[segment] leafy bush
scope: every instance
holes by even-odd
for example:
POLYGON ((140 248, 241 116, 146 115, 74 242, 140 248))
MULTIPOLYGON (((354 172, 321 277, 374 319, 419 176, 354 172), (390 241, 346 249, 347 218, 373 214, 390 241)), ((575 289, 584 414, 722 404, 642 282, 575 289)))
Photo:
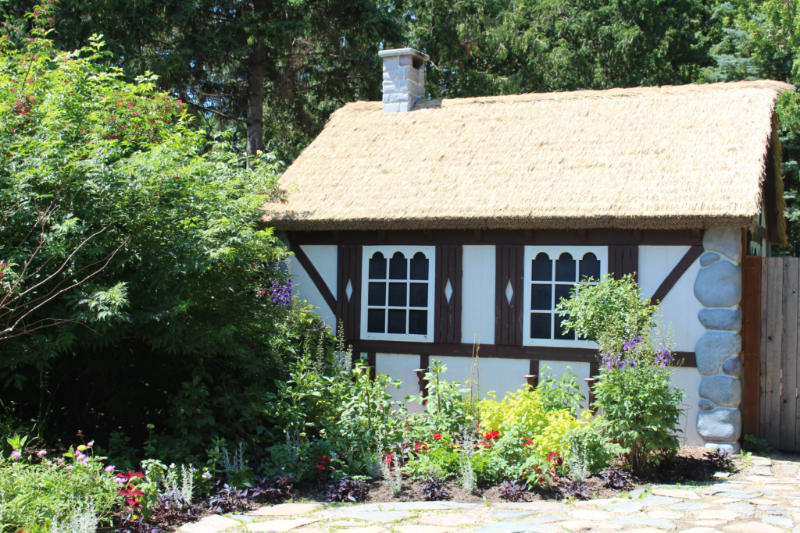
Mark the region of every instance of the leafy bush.
POLYGON ((264 467, 269 474, 285 470, 296 480, 328 476, 337 469, 350 474, 362 474, 373 464, 379 461, 378 450, 384 442, 400 442, 403 404, 394 401, 386 388, 397 384, 387 376, 380 374, 371 379, 369 368, 359 361, 350 368, 351 355, 340 347, 333 353, 325 354, 329 346, 325 337, 315 345, 307 347, 297 359, 289 365, 288 375, 275 392, 266 395, 266 412, 275 425, 283 430, 284 442, 272 446, 269 450, 268 464, 264 467), (319 457, 325 457, 326 465, 320 467, 319 457))
POLYGON ((443 379, 448 367, 437 360, 433 360, 424 377, 427 393, 426 398, 420 395, 412 396, 409 399, 423 405, 424 409, 423 413, 413 413, 408 420, 412 430, 411 438, 423 441, 429 439, 431 435, 438 433, 451 435, 458 434, 464 428, 474 424, 473 407, 470 402, 471 395, 467 395, 471 389, 460 383, 443 379))
POLYGON ((537 388, 540 394, 545 408, 549 411, 564 409, 569 410, 573 416, 578 416, 581 410, 584 399, 577 381, 577 375, 569 369, 561 375, 557 380, 548 367, 544 365, 541 370, 541 374, 537 388))
POLYGON ((680 406, 684 393, 670 384, 670 370, 647 362, 640 362, 631 367, 605 369, 594 388, 596 399, 595 404, 607 421, 607 435, 626 449, 624 456, 635 472, 640 472, 674 454, 679 444, 676 429, 681 411, 680 406))
POLYGON ((501 498, 511 502, 521 502, 526 500, 528 495, 527 487, 523 484, 516 481, 504 480, 497 489, 501 498))
POLYGON ((601 478, 603 481, 605 486, 614 489, 622 489, 627 485, 629 478, 629 473, 618 467, 613 466, 605 469, 601 474, 601 478))
POLYGON ((569 498, 584 499, 588 499, 590 496, 590 492, 588 487, 585 481, 581 480, 571 480, 565 485, 564 490, 564 495, 569 498))
POLYGON ((574 478, 583 479, 588 474, 596 474, 605 468, 616 456, 625 450, 610 439, 605 420, 601 416, 596 415, 588 422, 570 431, 567 435, 570 445, 570 452, 568 456, 570 475, 574 478))
POLYGON ((599 342, 605 351, 619 351, 625 337, 634 331, 638 334, 647 330, 653 325, 652 315, 657 308, 647 300, 642 300, 638 286, 632 275, 626 274, 620 280, 606 274, 599 283, 593 284, 585 281, 578 284, 572 291, 569 299, 562 299, 557 307, 557 312, 567 315, 561 324, 565 331, 574 330, 578 337, 599 342))
POLYGON ((436 501, 449 499, 450 495, 446 487, 443 479, 431 473, 431 474, 422 481, 418 490, 423 499, 427 501, 436 501))
POLYGON ((360 502, 365 500, 368 494, 368 489, 367 485, 363 479, 349 477, 345 476, 333 482, 327 486, 325 493, 325 499, 329 501, 346 502, 360 502))
POLYGON ((111 513, 120 502, 119 485, 114 482, 113 466, 105 465, 101 457, 93 457, 88 447, 82 445, 78 448, 71 449, 59 458, 51 459, 39 451, 35 456, 16 449, 9 458, 0 454, 0 532, 16 532, 22 530, 29 532, 49 531, 54 519, 63 526, 72 523, 84 522, 88 515, 87 506, 91 507, 91 515, 100 521, 107 522, 111 513))
POLYGON ((522 387, 518 391, 508 393, 500 402, 491 397, 478 402, 478 409, 482 428, 499 431, 501 438, 512 429, 517 442, 509 444, 519 446, 523 438, 529 439, 531 449, 539 455, 544 456, 553 451, 558 451, 564 455, 569 454, 569 440, 566 434, 583 424, 567 408, 554 408, 561 404, 546 403, 543 399, 543 393, 537 389, 532 390, 528 387, 522 387))
POLYGON ((676 364, 673 355, 665 346, 654 341, 651 333, 654 323, 652 316, 656 309, 649 301, 640 299, 638 286, 630 275, 617 280, 607 275, 599 284, 580 283, 574 290, 572 298, 559 303, 559 311, 569 314, 564 323, 564 329, 573 328, 579 336, 599 342, 601 354, 601 379, 594 385, 595 405, 604 418, 608 437, 624 448, 624 457, 635 471, 642 471, 675 452, 679 446, 675 431, 681 411, 682 390, 670 386, 671 365, 676 364))
MULTIPOLYGON (((13 403, 19 420, 36 419, 40 436, 54 443, 80 426, 102 436, 123 426, 129 432, 132 462, 143 454, 181 462, 198 461, 211 439, 223 435, 232 440, 270 440, 272 428, 264 421, 262 399, 280 376, 283 358, 292 358, 299 339, 311 325, 307 313, 289 302, 287 282, 279 267, 287 251, 270 229, 256 226, 264 200, 280 195, 275 186, 281 164, 268 154, 246 158, 225 141, 196 128, 182 102, 158 91, 152 77, 126 82, 117 70, 105 68, 105 51, 99 38, 76 52, 57 52, 39 27, 36 34, 0 45, 0 265, 0 291, 4 296, 0 305, 0 396, 6 405, 13 403)), ((16 423, 3 420, 2 424, 16 430, 16 423)))

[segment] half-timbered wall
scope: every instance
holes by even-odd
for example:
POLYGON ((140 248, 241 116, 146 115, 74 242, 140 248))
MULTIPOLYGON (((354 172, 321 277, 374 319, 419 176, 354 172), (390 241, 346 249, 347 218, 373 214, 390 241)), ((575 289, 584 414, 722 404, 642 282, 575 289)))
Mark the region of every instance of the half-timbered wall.
POLYGON ((699 268, 700 232, 631 232, 621 237, 619 232, 571 232, 560 239, 552 233, 501 232, 495 235, 470 232, 405 232, 387 233, 346 232, 326 235, 308 233, 289 236, 294 255, 289 265, 296 294, 318 308, 320 316, 334 332, 337 316, 345 321, 345 331, 357 354, 373 363, 377 371, 402 380, 402 388, 389 390, 398 400, 419 390, 414 370, 427 367, 432 360, 440 360, 448 366, 447 378, 455 380, 476 379, 482 396, 491 390, 500 396, 525 384, 525 374, 549 371, 557 377, 568 371, 576 374, 584 392, 596 351, 590 346, 570 347, 570 341, 557 340, 555 347, 524 341, 523 317, 531 318, 532 297, 525 298, 525 290, 531 291, 531 272, 526 276, 526 246, 543 248, 556 260, 561 242, 567 251, 592 253, 603 261, 602 270, 618 277, 627 273, 635 274, 644 296, 654 297, 660 307, 658 318, 674 349, 681 352, 685 366, 674 371, 673 382, 686 392, 680 426, 684 443, 702 444, 696 429, 699 377, 694 360, 694 346, 705 331, 697 317, 701 307, 692 291, 699 268), (391 245, 429 247, 435 257, 432 301, 428 305, 434 315, 430 342, 401 342, 393 340, 361 340, 364 300, 369 283, 365 262, 370 259, 361 255, 364 246, 390 249, 391 245), (471 356, 476 348, 480 359, 476 377, 473 373, 471 356))

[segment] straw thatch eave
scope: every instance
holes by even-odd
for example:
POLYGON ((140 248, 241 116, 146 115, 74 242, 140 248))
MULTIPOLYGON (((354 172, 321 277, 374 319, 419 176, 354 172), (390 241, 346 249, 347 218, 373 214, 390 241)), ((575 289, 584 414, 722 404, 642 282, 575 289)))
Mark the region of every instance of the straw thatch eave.
POLYGON ((732 83, 503 96, 426 101, 409 113, 382 114, 380 102, 354 102, 333 113, 326 127, 284 174, 279 183, 289 192, 286 204, 266 204, 263 222, 285 230, 516 229, 688 229, 722 225, 747 226, 761 208, 776 97, 793 87, 781 82, 761 81, 732 83))

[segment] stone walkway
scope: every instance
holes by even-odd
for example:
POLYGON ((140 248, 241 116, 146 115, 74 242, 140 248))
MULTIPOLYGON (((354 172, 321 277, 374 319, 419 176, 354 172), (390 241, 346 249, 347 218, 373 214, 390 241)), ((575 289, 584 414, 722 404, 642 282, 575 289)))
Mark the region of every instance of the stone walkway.
POLYGON ((624 497, 560 503, 544 501, 524 503, 391 502, 378 504, 340 505, 312 503, 291 503, 263 507, 247 514, 207 517, 196 523, 184 525, 179 531, 184 533, 257 532, 325 533, 329 532, 378 533, 401 532, 418 533, 473 532, 483 533, 528 532, 563 532, 596 531, 711 533, 716 532, 747 533, 800 532, 800 456, 780 458, 753 457, 750 465, 728 478, 701 485, 658 485, 633 491, 624 497))

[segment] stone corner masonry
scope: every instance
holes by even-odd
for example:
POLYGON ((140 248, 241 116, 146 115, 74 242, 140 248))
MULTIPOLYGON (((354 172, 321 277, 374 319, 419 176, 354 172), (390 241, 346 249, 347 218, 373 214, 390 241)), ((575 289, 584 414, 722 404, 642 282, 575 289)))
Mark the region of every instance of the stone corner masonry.
POLYGON ((412 48, 381 50, 378 55, 383 59, 383 112, 406 112, 412 110, 414 106, 425 94, 425 63, 429 60, 429 56, 412 48))
POLYGON ((703 307, 698 314, 698 318, 706 331, 697 342, 695 348, 697 367, 701 377, 699 388, 699 411, 697 421, 698 434, 706 441, 706 447, 718 447, 732 453, 738 453, 742 426, 741 406, 742 388, 741 332, 742 316, 741 309, 742 283, 740 262, 742 256, 740 227, 717 227, 706 229, 703 239, 704 254, 699 259, 701 267, 694 284, 694 294, 703 307))

